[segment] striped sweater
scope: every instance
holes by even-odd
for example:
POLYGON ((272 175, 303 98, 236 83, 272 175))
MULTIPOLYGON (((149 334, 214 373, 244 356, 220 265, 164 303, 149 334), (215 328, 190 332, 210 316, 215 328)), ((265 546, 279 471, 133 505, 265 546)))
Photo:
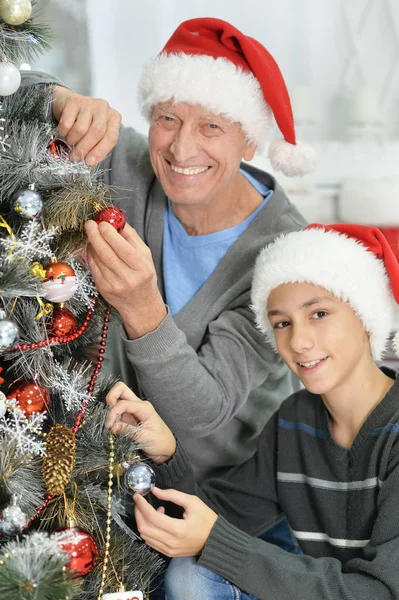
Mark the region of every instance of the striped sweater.
POLYGON ((336 443, 330 434, 328 414, 320 396, 301 390, 286 400, 272 418, 260 436, 257 455, 222 478, 211 480, 197 489, 190 468, 181 446, 168 464, 157 468, 158 485, 200 495, 220 515, 199 558, 200 564, 218 573, 239 587, 261 599, 290 600, 348 600, 369 598, 373 600, 399 600, 399 378, 381 402, 366 420, 349 450, 336 443), (256 537, 279 519, 282 513, 286 515, 304 553, 300 555, 291 554, 256 537))

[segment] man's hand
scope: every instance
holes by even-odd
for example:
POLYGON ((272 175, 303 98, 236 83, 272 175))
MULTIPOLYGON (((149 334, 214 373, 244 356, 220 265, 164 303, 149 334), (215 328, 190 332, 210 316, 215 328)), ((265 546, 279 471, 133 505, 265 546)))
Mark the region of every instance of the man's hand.
POLYGON ((156 511, 139 493, 133 496, 135 503, 135 515, 138 529, 142 537, 149 546, 169 557, 195 556, 201 553, 218 516, 217 514, 196 496, 186 494, 173 489, 163 490, 156 487, 151 492, 160 500, 171 502, 184 508, 184 519, 176 519, 165 515, 162 507, 156 511))
POLYGON ((133 228, 126 224, 120 234, 109 223, 102 223, 98 225, 93 221, 87 221, 85 227, 89 242, 87 249, 87 260, 97 288, 99 292, 107 302, 117 309, 121 316, 130 339, 136 339, 156 329, 166 316, 167 312, 165 305, 157 286, 157 280, 155 268, 150 250, 133 228))
POLYGON ((120 128, 121 116, 119 112, 109 106, 105 100, 93 98, 77 94, 58 85, 54 90, 53 103, 53 114, 58 123, 57 129, 60 135, 65 137, 68 144, 73 147, 70 159, 77 162, 85 160, 90 167, 102 161, 117 143, 120 128))
POLYGON ((127 385, 122 382, 117 382, 107 394, 106 401, 111 408, 105 423, 105 427, 112 430, 113 434, 125 433, 131 429, 134 440, 143 445, 142 452, 156 464, 162 464, 171 458, 176 450, 176 440, 171 431, 157 413, 151 403, 138 398, 127 385))

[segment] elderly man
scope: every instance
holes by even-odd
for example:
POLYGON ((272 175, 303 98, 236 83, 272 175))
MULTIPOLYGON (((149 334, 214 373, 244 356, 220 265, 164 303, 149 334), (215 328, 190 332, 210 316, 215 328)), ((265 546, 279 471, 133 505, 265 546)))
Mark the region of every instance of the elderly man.
MULTIPOLYGON (((274 116, 285 139, 272 144, 270 155, 274 167, 294 176, 305 172, 313 158, 310 150, 296 142, 289 97, 279 67, 264 47, 226 22, 210 17, 186 21, 178 27, 159 56, 143 70, 139 92, 141 106, 150 123, 148 140, 129 128, 123 128, 112 152, 102 161, 105 182, 115 186, 114 202, 125 211, 128 224, 120 235, 108 223, 87 222, 88 261, 100 294, 121 314, 124 328, 113 332, 109 368, 141 397, 149 400, 181 440, 201 481, 247 459, 254 453, 257 439, 270 415, 291 391, 290 377, 284 364, 262 340, 262 334, 256 329, 249 301, 253 265, 259 250, 281 233, 300 229, 306 224, 272 176, 246 164, 263 145, 274 116)), ((92 165, 100 162, 116 143, 121 116, 103 101, 84 97, 60 87, 56 88, 53 112, 60 132, 74 148, 73 157, 92 165)), ((54 79, 37 76, 29 81, 50 82, 54 79)))

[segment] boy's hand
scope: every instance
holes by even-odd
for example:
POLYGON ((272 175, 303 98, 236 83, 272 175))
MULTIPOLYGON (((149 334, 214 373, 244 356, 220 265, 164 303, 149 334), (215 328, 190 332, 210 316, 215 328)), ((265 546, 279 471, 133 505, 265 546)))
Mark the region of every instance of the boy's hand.
POLYGON ((186 494, 173 489, 162 490, 156 487, 151 492, 160 500, 171 502, 184 508, 184 519, 176 519, 165 515, 162 507, 156 511, 139 493, 133 496, 135 503, 135 515, 138 529, 145 542, 154 549, 170 557, 194 556, 200 554, 218 517, 216 513, 196 496, 186 494))
POLYGON ((70 156, 71 160, 80 161, 86 159, 86 163, 91 166, 101 162, 114 147, 118 141, 121 120, 121 116, 119 112, 109 106, 107 101, 77 94, 66 88, 57 85, 54 92, 53 101, 53 114, 58 123, 57 129, 60 135, 65 137, 68 144, 74 148, 70 156))
POLYGON ((127 385, 122 382, 117 382, 107 394, 106 401, 111 408, 105 423, 105 427, 112 430, 114 434, 124 433, 133 427, 132 434, 136 442, 143 446, 142 452, 156 464, 162 464, 171 458, 176 450, 176 440, 171 431, 157 413, 151 403, 140 399, 133 393, 127 385), (141 427, 136 428, 137 424, 141 427))

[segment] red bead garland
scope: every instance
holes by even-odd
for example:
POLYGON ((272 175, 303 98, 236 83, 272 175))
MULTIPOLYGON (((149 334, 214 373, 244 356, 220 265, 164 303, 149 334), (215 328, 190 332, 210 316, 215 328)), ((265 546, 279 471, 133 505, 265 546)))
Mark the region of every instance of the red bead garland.
MULTIPOLYGON (((101 336, 102 340, 98 358, 87 389, 88 395, 91 395, 94 390, 96 380, 101 370, 104 359, 103 355, 105 351, 105 348, 110 319, 111 309, 106 309, 101 336)), ((32 522, 36 520, 47 506, 49 502, 53 497, 51 494, 47 494, 43 503, 35 511, 36 514, 31 516, 24 527, 24 531, 28 529, 32 522)), ((76 434, 79 430, 84 418, 84 414, 89 400, 84 400, 81 409, 76 416, 72 431, 76 434)), ((84 324, 87 323, 82 332, 83 333, 90 321, 90 319, 94 311, 93 309, 89 309, 84 324)), ((55 340, 55 337, 47 340, 43 341, 44 346, 55 340)), ((92 302, 95 303, 96 299, 95 297, 92 302)), ((81 327, 77 333, 83 328, 81 327)), ((0 531, 0 537, 2 535, 0 531)))
POLYGON ((25 531, 30 527, 31 523, 37 519, 45 508, 46 508, 49 502, 53 497, 51 494, 47 494, 44 501, 39 507, 34 510, 36 514, 31 516, 26 524, 23 529, 25 531))
MULTIPOLYGON (((105 351, 106 340, 107 336, 108 324, 110 321, 110 316, 111 310, 107 309, 105 313, 101 336, 103 341, 101 342, 101 346, 99 350, 99 354, 95 368, 91 376, 87 390, 87 394, 90 395, 93 393, 96 380, 100 372, 102 367, 102 363, 104 359, 102 355, 105 351)), ((87 407, 88 400, 83 400, 82 407, 76 416, 73 429, 72 430, 75 434, 78 432, 83 420, 85 411, 87 407)))
POLYGON ((36 343, 17 345, 16 344, 13 348, 14 351, 20 350, 23 351, 32 350, 55 343, 61 344, 68 343, 77 339, 84 333, 88 326, 90 322, 92 316, 94 312, 94 306, 96 302, 97 298, 93 297, 92 299, 93 307, 88 310, 86 314, 85 318, 81 326, 74 332, 68 335, 62 336, 50 336, 47 340, 42 340, 36 343))

